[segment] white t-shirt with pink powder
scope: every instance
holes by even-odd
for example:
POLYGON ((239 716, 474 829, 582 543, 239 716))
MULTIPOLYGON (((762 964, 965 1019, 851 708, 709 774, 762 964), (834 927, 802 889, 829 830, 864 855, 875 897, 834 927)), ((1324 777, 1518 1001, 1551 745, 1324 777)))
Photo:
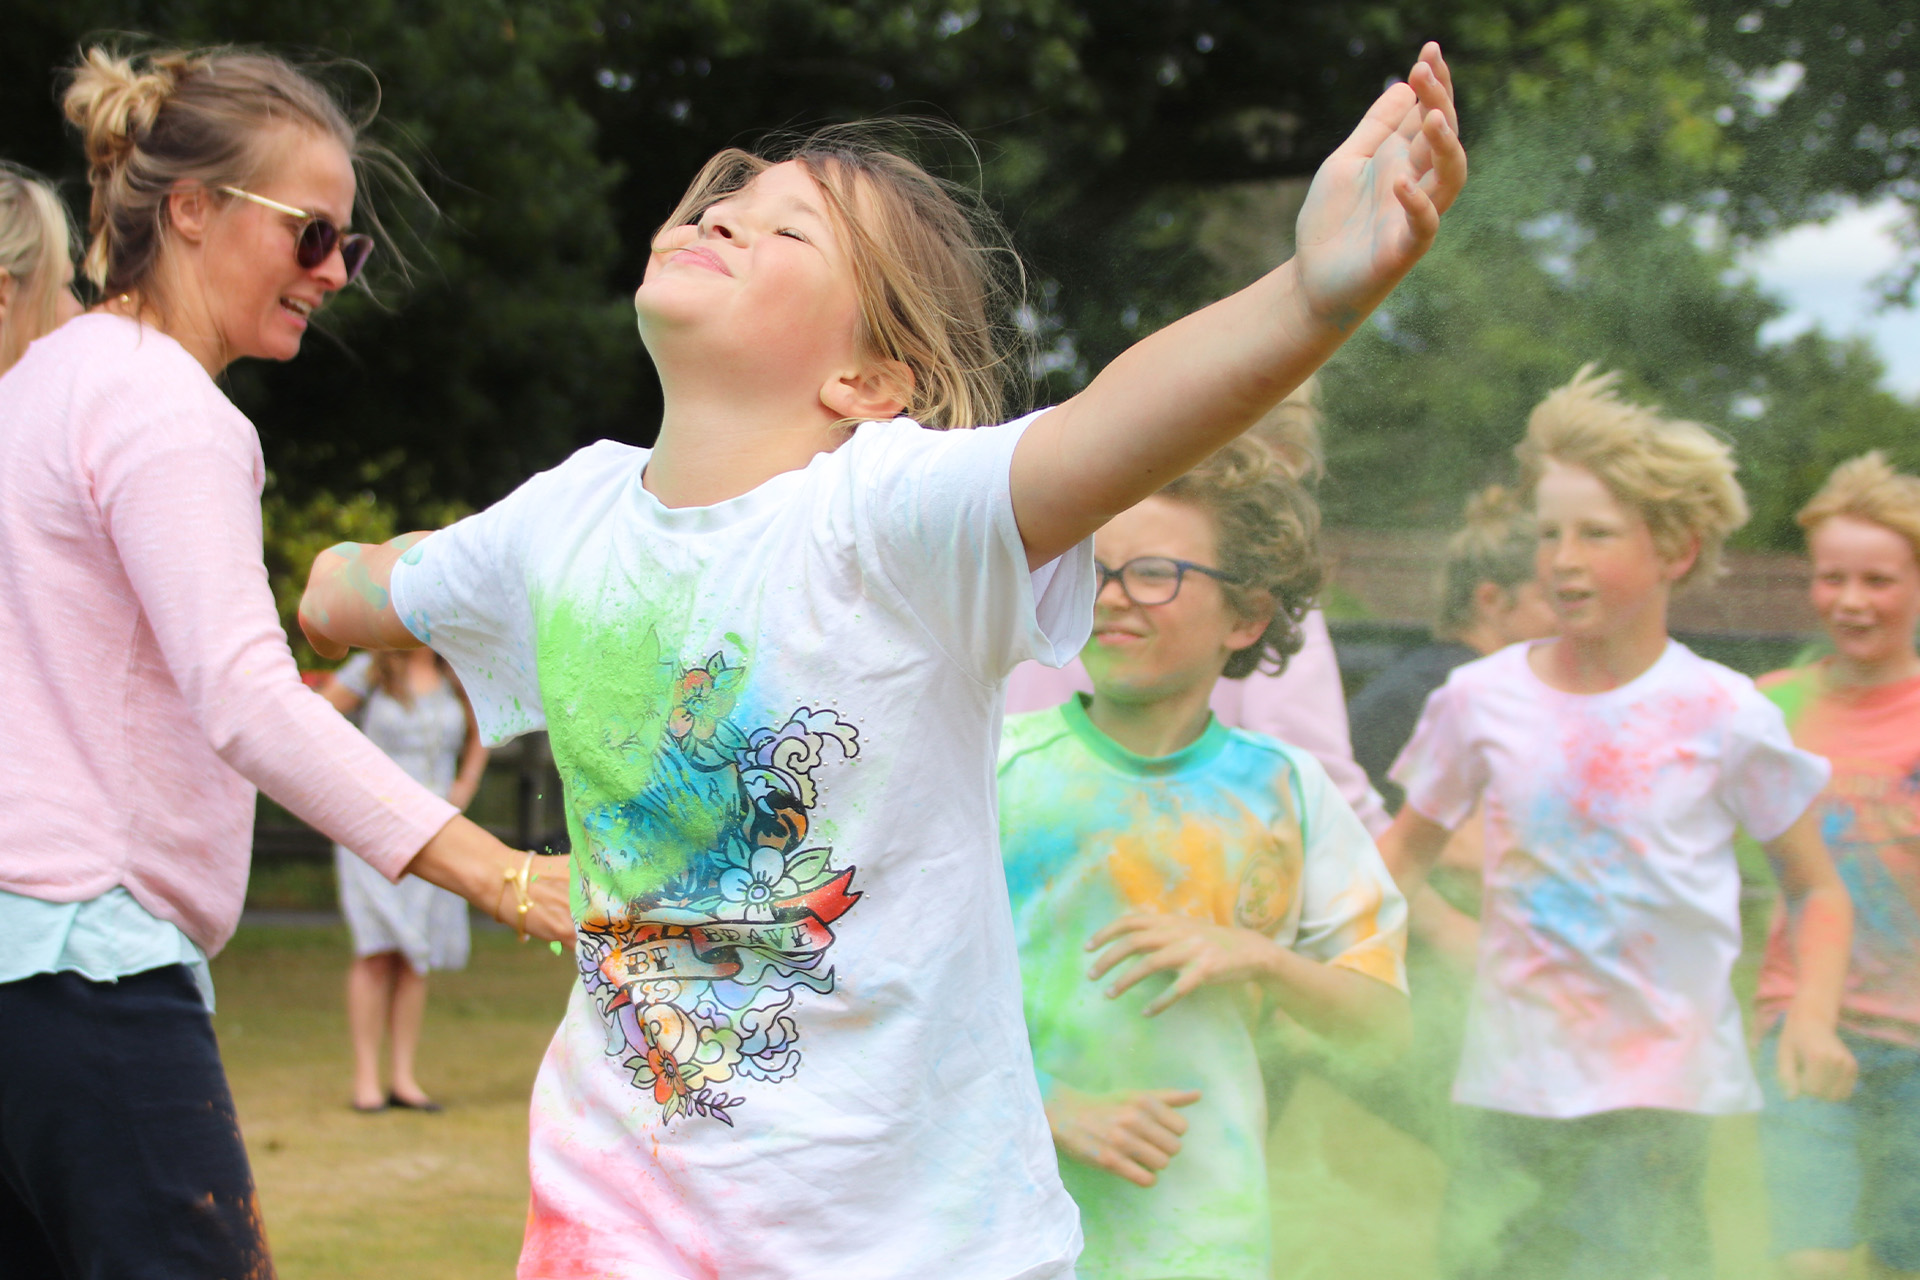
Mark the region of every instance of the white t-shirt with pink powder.
POLYGON ((1485 801, 1485 880, 1479 960, 1454 1099, 1464 1104, 1525 1115, 1566 1118, 1625 1108, 1658 1108, 1708 1114, 1755 1110, 1761 1105, 1729 976, 1740 950, 1739 877, 1732 846, 1737 827, 1764 841, 1778 837, 1801 815, 1828 780, 1828 762, 1793 745, 1779 711, 1744 677, 1673 642, 1649 670, 1617 690, 1584 696, 1555 691, 1532 672, 1523 643, 1458 668, 1430 698, 1416 731, 1391 772, 1416 812, 1452 829, 1485 801))
POLYGON ((393 603, 412 631, 455 664, 488 742, 546 727, 561 777, 570 835, 580 981, 536 1082, 530 1136, 532 1199, 519 1273, 526 1280, 813 1280, 1054 1280, 1071 1275, 1080 1235, 1047 1132, 1022 1013, 1018 957, 997 836, 994 759, 1006 673, 1021 659, 1064 662, 1087 638, 1094 587, 1089 543, 1032 572, 1011 507, 1010 460, 1025 423, 940 433, 906 420, 863 424, 840 448, 713 506, 666 508, 642 484, 648 451, 601 441, 411 550, 393 574, 393 603))

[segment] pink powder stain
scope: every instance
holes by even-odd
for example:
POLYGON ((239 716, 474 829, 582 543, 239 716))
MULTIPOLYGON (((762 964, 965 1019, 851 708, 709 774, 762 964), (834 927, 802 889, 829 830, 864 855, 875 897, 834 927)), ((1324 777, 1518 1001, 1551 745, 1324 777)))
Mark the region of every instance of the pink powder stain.
MULTIPOLYGON (((522 1280, 598 1280, 603 1277, 661 1276, 684 1280, 717 1280, 720 1270, 713 1242, 674 1174, 686 1165, 653 1125, 635 1122, 632 1110, 607 1106, 604 1091, 627 1089, 622 1071, 599 1054, 581 1054, 570 1039, 571 1013, 553 1042, 536 1087, 530 1118, 530 1170, 533 1185, 518 1276, 522 1280), (577 1186, 584 1194, 568 1195, 577 1186)), ((586 1033, 598 1035, 598 1025, 589 1023, 586 1033)))

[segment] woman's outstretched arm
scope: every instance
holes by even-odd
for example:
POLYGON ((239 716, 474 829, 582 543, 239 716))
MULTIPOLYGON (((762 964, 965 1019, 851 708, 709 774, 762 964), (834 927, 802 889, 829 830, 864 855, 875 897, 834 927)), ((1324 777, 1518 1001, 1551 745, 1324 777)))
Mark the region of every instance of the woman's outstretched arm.
POLYGON ((1116 514, 1156 491, 1234 437, 1305 379, 1349 336, 1425 252, 1466 179, 1467 159, 1459 140, 1450 74, 1437 45, 1428 43, 1406 82, 1390 87, 1316 175, 1298 221, 1295 257, 1248 288, 1170 325, 1124 352, 1081 393, 1036 421, 1018 444, 1011 469, 1013 505, 1031 564, 1038 566, 1065 552, 1116 514))

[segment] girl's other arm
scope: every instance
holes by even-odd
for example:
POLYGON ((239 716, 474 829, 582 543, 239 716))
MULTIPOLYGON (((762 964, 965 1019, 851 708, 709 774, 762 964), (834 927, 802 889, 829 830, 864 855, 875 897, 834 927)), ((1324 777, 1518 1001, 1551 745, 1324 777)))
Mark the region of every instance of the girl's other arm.
POLYGON ((1068 550, 1118 513, 1153 493, 1238 434, 1311 374, 1389 293, 1425 251, 1466 178, 1466 156, 1458 138, 1450 74, 1437 45, 1428 43, 1406 82, 1390 87, 1316 175, 1297 224, 1295 258, 1251 286, 1160 331, 1123 353, 1081 393, 1034 422, 1015 449, 1011 474, 1013 507, 1032 566, 1038 567, 1068 550))
POLYGON ((1423 883, 1409 903, 1409 934, 1443 955, 1458 971, 1471 974, 1477 962, 1481 927, 1476 919, 1453 905, 1430 886, 1423 883))
POLYGON ((457 775, 448 793, 448 801, 464 812, 476 794, 484 773, 490 754, 482 739, 475 713, 469 700, 462 693, 460 697, 466 720, 466 733, 457 775))
POLYGON ((391 605, 390 582, 393 565, 406 550, 429 535, 428 530, 406 533, 384 544, 341 543, 317 555, 298 611, 299 624, 313 650, 325 659, 342 657, 350 648, 396 650, 418 648, 421 642, 408 630, 391 605))
POLYGON ((1838 1101, 1851 1095, 1857 1073, 1855 1058, 1836 1034, 1851 946, 1853 910, 1850 898, 1819 834, 1811 808, 1784 833, 1764 846, 1780 871, 1783 887, 1798 917, 1794 941, 1797 986, 1781 1028, 1777 1065, 1782 1089, 1790 1100, 1802 1094, 1838 1101))
POLYGON ((1427 875, 1445 848, 1450 834, 1449 829, 1427 818, 1408 803, 1403 806, 1388 829, 1378 840, 1377 847, 1388 871, 1410 904, 1419 899, 1427 875))
POLYGON ((362 700, 359 694, 349 688, 332 673, 328 673, 316 687, 316 692, 338 711, 344 715, 350 715, 359 708, 362 700))

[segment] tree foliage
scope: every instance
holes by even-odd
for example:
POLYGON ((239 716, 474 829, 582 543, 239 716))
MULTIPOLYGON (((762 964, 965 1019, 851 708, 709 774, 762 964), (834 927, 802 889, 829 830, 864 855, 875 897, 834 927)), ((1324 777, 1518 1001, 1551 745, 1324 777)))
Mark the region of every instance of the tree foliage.
MULTIPOLYGON (((1740 538, 1749 545, 1797 547, 1792 514, 1836 462, 1872 446, 1887 447, 1904 466, 1920 466, 1920 409, 1879 389, 1880 363, 1864 345, 1808 334, 1781 349, 1763 345, 1759 332, 1781 309, 1736 270, 1734 250, 1758 220, 1748 167, 1787 145, 1755 115, 1743 72, 1713 46, 1714 27, 1687 7, 1655 1, 1560 10, 1538 58, 1520 59, 1483 102, 1472 180, 1436 248, 1327 373, 1332 481, 1326 495, 1334 519, 1357 523, 1450 523, 1474 486, 1511 475, 1511 453, 1531 406, 1588 360, 1623 372, 1629 393, 1722 430, 1735 444, 1756 516, 1740 538), (1381 502, 1381 479, 1390 476, 1393 501, 1381 502)), ((1775 192, 1773 208, 1803 213, 1844 185, 1815 189, 1824 169, 1809 167, 1797 197, 1775 192)), ((1492 48, 1505 43, 1498 31, 1478 37, 1492 48)))
POLYGON ((311 59, 360 114, 380 105, 372 134, 412 166, 437 212, 401 186, 372 192, 399 233, 375 260, 372 293, 351 290, 328 309, 300 359, 280 367, 244 362, 229 372, 231 394, 259 426, 272 470, 291 497, 368 487, 409 514, 445 497, 489 500, 584 439, 620 431, 639 377, 630 316, 606 288, 616 248, 609 195, 618 169, 596 151, 596 124, 567 90, 567 69, 592 16, 582 4, 511 4, 503 0, 379 0, 333 9, 277 0, 10 0, 1 105, 6 154, 58 177, 84 209, 84 180, 76 147, 58 119, 56 75, 84 39, 122 45, 256 43, 311 59))
POLYGON ((1870 354, 1814 336, 1773 351, 1757 342, 1774 305, 1730 273, 1735 239, 1823 208, 1835 193, 1912 195, 1913 108, 1902 63, 1913 21, 1894 0, 1470 0, 1438 8, 1395 0, 841 0, 371 0, 348 11, 281 0, 12 0, 0 74, 0 150, 75 182, 76 151, 58 122, 52 73, 89 34, 131 30, 170 43, 252 42, 358 61, 327 71, 364 108, 375 76, 383 93, 378 134, 414 165, 439 212, 388 191, 414 271, 342 300, 298 362, 235 369, 230 389, 261 428, 286 512, 349 509, 360 492, 409 523, 447 499, 479 505, 588 439, 649 439, 659 405, 627 304, 656 228, 705 157, 773 130, 883 114, 924 113, 958 122, 979 148, 936 158, 983 185, 1028 259, 1042 401, 1064 395, 1131 341, 1271 266, 1288 242, 1286 181, 1305 178, 1426 38, 1440 38, 1457 68, 1475 177, 1432 256, 1327 375, 1333 478, 1325 493, 1336 519, 1447 523, 1470 486, 1502 470, 1529 405, 1586 359, 1624 369, 1635 389, 1737 435, 1762 509, 1753 537, 1783 538, 1784 516, 1830 457, 1912 427, 1911 408, 1877 391, 1870 354), (1790 61, 1802 68, 1793 94, 1755 94, 1756 77, 1790 61))

